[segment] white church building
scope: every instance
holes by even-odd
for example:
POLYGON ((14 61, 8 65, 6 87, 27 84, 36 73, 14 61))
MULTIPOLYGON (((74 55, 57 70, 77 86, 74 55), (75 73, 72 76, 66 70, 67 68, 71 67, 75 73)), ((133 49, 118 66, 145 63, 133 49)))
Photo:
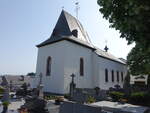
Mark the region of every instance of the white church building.
POLYGON ((93 88, 98 87, 101 89, 107 90, 111 87, 113 87, 118 84, 122 87, 127 71, 126 63, 122 60, 112 55, 108 52, 100 49, 94 46, 91 42, 87 33, 84 29, 80 22, 77 19, 67 12, 63 10, 51 35, 50 38, 38 45, 37 44, 38 49, 38 53, 36 70, 36 74, 37 76, 33 79, 32 83, 32 87, 36 87, 39 81, 39 76, 41 72, 42 74, 42 82, 44 86, 43 90, 45 91, 43 92, 49 92, 53 93, 64 94, 69 93, 70 84, 72 79, 70 75, 75 74, 74 82, 75 82, 77 88, 93 88))

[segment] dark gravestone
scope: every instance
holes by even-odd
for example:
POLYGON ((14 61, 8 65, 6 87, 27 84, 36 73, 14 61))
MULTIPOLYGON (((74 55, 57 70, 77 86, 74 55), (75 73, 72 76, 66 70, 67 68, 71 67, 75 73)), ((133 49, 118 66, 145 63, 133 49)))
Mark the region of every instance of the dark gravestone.
POLYGON ((40 80, 39 78, 39 83, 37 89, 34 90, 34 94, 31 96, 26 97, 25 102, 26 103, 22 106, 24 107, 31 113, 48 113, 48 110, 46 108, 47 103, 43 98, 43 92, 42 87, 43 89, 42 80, 42 74, 39 75, 40 80))
POLYGON ((88 92, 80 88, 76 88, 78 89, 75 89, 73 96, 73 99, 71 99, 79 103, 83 103, 86 102, 89 95, 88 92))
POLYGON ((64 102, 60 107, 60 113, 102 113, 101 110, 101 108, 100 107, 87 105, 77 103, 71 102, 64 102))
POLYGON ((2 77, 2 81, 1 85, 3 86, 4 90, 2 101, 5 102, 9 102, 9 85, 7 80, 5 76, 2 77))
POLYGON ((40 73, 39 78, 40 78, 39 82, 38 87, 37 86, 38 91, 39 95, 38 93, 39 98, 43 98, 44 94, 43 95, 43 90, 42 77, 42 73, 40 73))
POLYGON ((95 89, 85 88, 81 89, 83 88, 77 88, 74 90, 73 99, 71 99, 77 102, 82 103, 87 102, 87 101, 90 96, 95 98, 97 101, 106 100, 107 98, 107 91, 105 90, 99 90, 99 92, 96 92, 95 89))
POLYGON ((70 94, 71 100, 73 98, 74 92, 76 85, 74 82, 74 79, 75 75, 73 74, 71 75, 72 79, 72 80, 70 84, 70 94))
POLYGON ((25 102, 25 104, 23 105, 26 109, 27 107, 27 110, 31 113, 48 113, 47 108, 46 110, 46 106, 47 102, 43 99, 34 97, 28 97, 30 96, 26 97, 25 102))

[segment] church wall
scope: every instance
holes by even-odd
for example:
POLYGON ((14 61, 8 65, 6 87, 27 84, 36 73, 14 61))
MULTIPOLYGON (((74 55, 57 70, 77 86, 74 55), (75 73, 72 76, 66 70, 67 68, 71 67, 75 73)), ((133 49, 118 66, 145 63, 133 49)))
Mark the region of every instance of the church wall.
POLYGON ((97 56, 98 64, 98 71, 97 76, 98 74, 97 83, 99 80, 99 84, 98 82, 100 88, 103 89, 107 90, 108 89, 111 87, 115 87, 113 86, 117 84, 120 85, 122 88, 123 86, 123 82, 121 80, 121 72, 123 72, 124 77, 124 79, 127 73, 127 67, 124 65, 117 62, 116 62, 109 60, 106 59, 101 57, 97 56), (105 69, 109 70, 108 71, 108 82, 105 82, 105 69), (114 72, 114 82, 112 82, 112 71, 111 73, 112 69, 114 72), (117 70, 119 73, 119 82, 117 82, 117 70))
POLYGON ((64 91, 64 71, 63 67, 64 67, 65 50, 64 45, 65 45, 64 41, 60 41, 62 42, 59 42, 45 46, 39 48, 38 51, 38 55, 37 64, 36 73, 38 76, 41 72, 43 75, 43 80, 44 88, 44 92, 60 93, 61 95, 64 91), (52 61, 51 68, 51 72, 50 76, 46 76, 46 71, 47 59, 50 55, 51 57, 51 63, 52 61))
MULTIPOLYGON (((74 43, 67 41, 64 40, 56 43, 45 46, 39 48, 38 53, 37 66, 36 73, 38 76, 41 72, 43 74, 43 78, 44 90, 46 92, 58 93, 62 94, 69 93, 69 90, 71 79, 70 75, 73 73, 76 75, 75 79, 76 87, 79 88, 93 88, 98 86, 99 87, 106 90, 115 85, 118 84, 121 86, 124 84, 121 81, 121 72, 124 72, 124 78, 126 74, 126 66, 116 62, 100 57, 92 51, 92 50, 74 43), (52 59, 51 76, 46 76, 46 64, 48 56, 51 56, 52 59), (84 76, 80 76, 80 60, 81 56, 84 60, 84 76), (108 74, 109 82, 105 83, 105 71, 106 67, 108 70, 108 74), (111 82, 111 70, 114 70, 115 82, 111 82), (116 71, 119 71, 120 81, 119 83, 117 82, 116 71)), ((37 84, 39 79, 35 78, 37 82, 33 82, 37 84)))
POLYGON ((99 59, 97 55, 96 55, 94 51, 92 54, 93 68, 93 72, 92 77, 93 75, 93 83, 94 87, 99 87, 100 82, 99 79, 100 79, 99 72, 99 59))
POLYGON ((93 83, 92 76, 92 50, 76 44, 68 41, 66 41, 65 44, 66 50, 65 57, 64 76, 64 80, 65 78, 64 84, 65 82, 64 86, 65 92, 68 93, 69 91, 69 85, 71 81, 71 78, 70 76, 73 72, 76 75, 75 80, 74 78, 76 85, 76 87, 79 88, 93 88, 93 86, 92 81, 93 83), (81 56, 84 60, 84 76, 80 76, 80 60, 81 56))

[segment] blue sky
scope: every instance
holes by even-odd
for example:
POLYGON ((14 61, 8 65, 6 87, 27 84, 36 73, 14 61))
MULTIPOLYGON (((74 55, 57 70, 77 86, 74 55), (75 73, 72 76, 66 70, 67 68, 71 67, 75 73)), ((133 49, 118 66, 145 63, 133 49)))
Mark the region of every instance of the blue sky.
MULTIPOLYGON (((0 58, 0 74, 26 74, 29 72, 35 72, 36 67, 37 55, 37 48, 34 46, 47 39, 48 39, 54 27, 61 12, 63 5, 65 10, 75 16, 76 15, 75 10, 75 4, 76 0, 0 0, 0 53, 1 51, 0 58)), ((100 48, 103 49, 105 45, 105 40, 109 40, 108 41, 109 52, 117 57, 121 57, 126 58, 128 53, 134 45, 127 46, 127 42, 123 39, 119 38, 119 32, 114 29, 109 28, 109 24, 107 20, 103 19, 99 11, 99 7, 97 4, 97 0, 79 0, 80 4, 79 19, 88 33, 93 44, 94 44, 100 48)))

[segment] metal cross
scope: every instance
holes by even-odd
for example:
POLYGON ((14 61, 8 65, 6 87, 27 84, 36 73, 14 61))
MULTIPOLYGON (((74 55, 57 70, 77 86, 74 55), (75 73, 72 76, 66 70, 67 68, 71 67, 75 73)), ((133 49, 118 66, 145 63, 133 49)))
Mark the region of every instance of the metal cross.
POLYGON ((40 78, 39 85, 42 84, 42 73, 40 73, 39 76, 40 78))
POLYGON ((62 10, 64 10, 64 6, 62 6, 62 10))
POLYGON ((74 83, 74 79, 75 75, 73 74, 71 75, 72 79, 73 84, 74 83))

